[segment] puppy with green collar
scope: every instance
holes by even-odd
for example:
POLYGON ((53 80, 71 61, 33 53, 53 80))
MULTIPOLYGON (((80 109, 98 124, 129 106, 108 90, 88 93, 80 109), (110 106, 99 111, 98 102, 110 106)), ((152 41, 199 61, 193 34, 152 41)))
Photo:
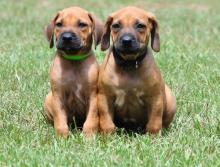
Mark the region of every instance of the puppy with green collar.
POLYGON ((55 58, 51 66, 50 73, 50 78, 51 90, 46 97, 44 106, 47 117, 50 122, 54 124, 55 129, 57 136, 67 137, 69 133, 69 125, 72 124, 83 128, 84 133, 89 136, 97 132, 99 125, 99 120, 97 108, 97 91, 98 65, 94 53, 92 50, 92 43, 94 42, 96 47, 99 44, 103 29, 102 24, 91 14, 85 10, 77 7, 71 7, 58 12, 46 29, 46 36, 50 44, 51 49, 54 45, 54 40, 56 45, 57 50, 55 58))

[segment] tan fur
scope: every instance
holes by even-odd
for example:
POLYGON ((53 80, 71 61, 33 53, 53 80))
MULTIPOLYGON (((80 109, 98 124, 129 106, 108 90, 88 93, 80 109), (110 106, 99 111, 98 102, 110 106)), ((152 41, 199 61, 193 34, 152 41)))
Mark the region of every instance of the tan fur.
POLYGON ((53 47, 53 33, 57 40, 60 38, 60 34, 68 30, 78 34, 83 41, 85 46, 76 54, 89 54, 89 57, 84 60, 78 61, 67 60, 62 57, 62 52, 57 52, 54 60, 51 66, 50 74, 51 92, 47 96, 45 100, 45 110, 49 121, 53 123, 57 134, 59 136, 67 137, 69 133, 69 128, 68 123, 76 121, 76 123, 83 126, 83 130, 85 134, 89 136, 98 131, 99 120, 97 108, 97 90, 98 68, 98 64, 91 48, 92 41, 91 39, 93 36, 96 45, 100 42, 102 30, 102 24, 89 13, 81 8, 73 7, 62 10, 56 16, 51 22, 46 29, 46 34, 51 47, 53 47), (79 19, 83 20, 88 23, 89 27, 81 32, 76 25, 79 19), (60 21, 58 20, 62 20, 64 25, 62 28, 55 28, 55 22, 60 21))
MULTIPOLYGON (((147 55, 143 60, 141 66, 135 70, 125 71, 116 65, 111 48, 109 53, 106 57, 100 68, 98 83, 98 107, 100 118, 100 128, 103 133, 111 133, 115 132, 117 121, 116 123, 114 117, 118 118, 126 123, 127 121, 139 123, 145 125, 145 131, 155 135, 160 131, 162 127, 169 127, 170 124, 176 111, 176 105, 175 98, 169 88, 165 85, 159 69, 155 62, 153 56, 149 48, 147 55)), ((102 49, 104 50, 109 47, 109 39, 111 35, 113 43, 118 40, 119 32, 113 32, 111 26, 115 22, 119 21, 123 26, 123 30, 137 35, 143 46, 147 46, 150 34, 152 39, 151 47, 156 51, 160 50, 159 41, 158 22, 153 14, 134 7, 126 7, 112 14, 108 19, 106 23, 102 41, 102 49), (146 30, 141 33, 136 33, 132 28, 137 18, 146 24, 146 30)))

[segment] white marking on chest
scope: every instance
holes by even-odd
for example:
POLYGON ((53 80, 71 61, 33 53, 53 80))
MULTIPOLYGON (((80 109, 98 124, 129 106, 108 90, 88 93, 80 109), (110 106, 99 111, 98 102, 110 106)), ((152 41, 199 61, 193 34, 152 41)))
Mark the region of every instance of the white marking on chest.
POLYGON ((76 96, 80 99, 81 99, 80 92, 82 88, 82 85, 81 84, 77 84, 77 88, 75 94, 76 92, 76 96))
POLYGON ((137 91, 136 94, 137 97, 140 97, 144 95, 144 92, 142 91, 137 91))
POLYGON ((123 106, 123 105, 125 101, 125 95, 126 95, 125 91, 121 90, 116 90, 116 99, 115 104, 119 107, 123 106))
POLYGON ((139 91, 135 88, 134 90, 139 103, 139 104, 143 105, 144 103, 142 99, 141 98, 144 94, 144 92, 143 91, 139 91))

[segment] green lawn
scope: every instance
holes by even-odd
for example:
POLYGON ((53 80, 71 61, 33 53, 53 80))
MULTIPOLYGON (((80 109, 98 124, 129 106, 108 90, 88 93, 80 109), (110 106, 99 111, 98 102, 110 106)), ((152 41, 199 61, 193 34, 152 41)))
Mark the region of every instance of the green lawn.
MULTIPOLYGON (((179 1, 169 0, 165 2, 161 0, 113 0, 109 1, 99 0, 63 0, 58 2, 51 0, 0 0, 0 166, 104 166, 133 166, 137 167, 144 166, 155 166, 168 167, 179 166, 220 167, 220 11, 220 2, 212 0, 187 0, 179 1), (49 68, 55 53, 55 49, 50 49, 43 33, 44 27, 56 13, 61 8, 78 5, 94 13, 104 21, 110 13, 126 5, 134 5, 139 6, 155 13, 159 20, 161 39, 161 51, 155 57, 167 83, 176 95, 178 110, 174 121, 170 130, 155 138, 145 135, 127 135, 123 133, 112 136, 98 136, 91 140, 86 140, 80 132, 73 132, 68 140, 55 138, 53 127, 47 124, 42 114, 44 99, 50 88, 49 81, 49 68)), ((105 54, 98 49, 96 53, 100 63, 103 59, 105 54)))

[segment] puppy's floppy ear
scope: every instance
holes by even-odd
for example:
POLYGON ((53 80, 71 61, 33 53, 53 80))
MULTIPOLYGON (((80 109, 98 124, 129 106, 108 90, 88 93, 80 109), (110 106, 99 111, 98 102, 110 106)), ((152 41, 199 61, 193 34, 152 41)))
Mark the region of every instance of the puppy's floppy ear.
POLYGON ((113 17, 111 16, 109 16, 106 23, 105 24, 104 31, 101 41, 101 50, 104 51, 108 49, 110 45, 110 40, 111 26, 113 19, 113 17))
POLYGON ((92 14, 91 13, 87 14, 89 15, 89 17, 91 20, 93 24, 93 38, 95 45, 95 50, 96 48, 99 44, 100 43, 104 28, 104 26, 102 22, 92 14))
POLYGON ((50 48, 52 48, 54 45, 54 33, 55 23, 59 15, 59 13, 58 13, 51 22, 48 26, 46 26, 45 30, 45 34, 47 39, 49 43, 50 48))
POLYGON ((154 14, 150 13, 148 13, 149 21, 150 21, 152 25, 151 34, 151 45, 152 49, 156 52, 159 52, 160 50, 160 42, 159 29, 159 25, 157 20, 154 14))

